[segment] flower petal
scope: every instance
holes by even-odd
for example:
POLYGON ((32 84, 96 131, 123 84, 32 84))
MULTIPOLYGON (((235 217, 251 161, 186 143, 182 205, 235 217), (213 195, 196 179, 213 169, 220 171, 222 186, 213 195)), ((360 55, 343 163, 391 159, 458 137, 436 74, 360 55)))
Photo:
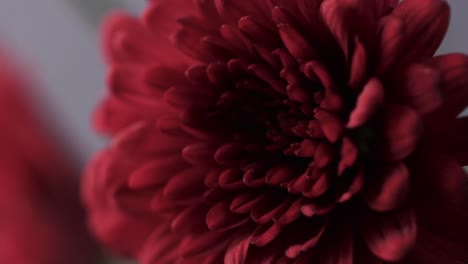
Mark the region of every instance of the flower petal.
POLYGON ((448 54, 433 58, 427 62, 430 66, 439 70, 441 82, 440 85, 444 102, 440 110, 433 115, 427 117, 428 120, 432 119, 435 123, 456 118, 466 107, 468 104, 468 84, 468 56, 461 54, 448 54))
MULTIPOLYGON (((321 22, 319 13, 320 7, 324 0, 309 1, 307 0, 295 0, 296 4, 297 5, 292 5, 299 10, 303 17, 303 18, 307 20, 311 26, 311 29, 315 31, 319 30, 323 25, 321 22)), ((294 1, 288 1, 286 2, 293 3, 295 2, 294 1)), ((318 38, 316 38, 320 41, 322 39, 318 38)))
POLYGON ((244 192, 233 199, 230 206, 230 210, 236 213, 241 214, 247 213, 258 203, 262 200, 264 196, 268 195, 268 191, 267 193, 249 192, 244 192))
POLYGON ((230 43, 230 45, 233 49, 235 51, 241 55, 247 54, 251 55, 255 52, 254 51, 252 43, 237 27, 226 24, 225 24, 221 26, 220 31, 221 34, 226 41, 230 43))
POLYGON ((220 15, 224 21, 231 24, 236 25, 240 18, 250 14, 252 16, 264 25, 272 25, 271 20, 271 6, 268 5, 267 1, 257 1, 253 2, 249 1, 222 0, 221 0, 210 0, 214 2, 216 7, 220 15))
POLYGON ((250 71, 262 80, 269 84, 272 89, 277 92, 281 94, 285 94, 286 92, 286 86, 287 86, 286 82, 279 77, 271 68, 265 65, 261 64, 253 64, 249 65, 248 70, 250 71))
POLYGON ((138 100, 137 103, 140 103, 150 105, 158 104, 156 99, 154 100, 156 95, 158 91, 156 89, 152 90, 143 80, 143 73, 138 67, 126 66, 119 65, 110 67, 108 71, 106 81, 109 91, 112 96, 120 97, 123 100, 138 100))
POLYGON ((235 143, 226 143, 217 149, 214 155, 214 159, 220 164, 223 165, 237 165, 246 158, 244 149, 243 149, 242 145, 235 143))
POLYGON ((328 172, 324 172, 326 173, 323 173, 316 179, 311 183, 307 183, 305 188, 303 192, 302 191, 303 196, 304 196, 308 198, 315 198, 319 197, 325 193, 329 188, 331 183, 330 176, 328 172))
POLYGON ((332 162, 335 152, 334 146, 331 144, 327 142, 321 142, 316 149, 315 154, 314 152, 315 166, 318 168, 324 168, 332 162))
POLYGON ((348 137, 343 137, 342 142, 341 149, 340 151, 341 157, 340 161, 338 165, 338 175, 341 176, 346 169, 350 168, 356 163, 358 156, 358 149, 357 147, 352 140, 348 137))
POLYGON ((263 224, 267 223, 272 220, 275 215, 284 208, 284 204, 289 202, 289 200, 281 194, 277 192, 269 192, 268 195, 263 196, 261 200, 252 207, 251 213, 251 217, 256 223, 263 224))
POLYGON ((211 207, 206 215, 206 224, 210 230, 223 231, 238 227, 246 223, 249 219, 248 215, 243 214, 239 214, 233 213, 230 209, 230 203, 227 201, 222 201, 215 204, 211 207))
POLYGON ((388 16, 383 18, 380 22, 379 29, 378 58, 378 62, 376 72, 379 75, 386 72, 388 68, 397 63, 399 58, 405 47, 403 43, 404 39, 404 24, 403 20, 393 15, 388 16))
POLYGON ((317 57, 317 52, 313 48, 293 26, 285 24, 278 25, 280 35, 283 42, 285 46, 289 51, 299 62, 303 62, 311 60, 317 57))
POLYGON ((216 246, 227 247, 231 240, 226 238, 226 232, 204 232, 200 234, 191 234, 183 237, 182 241, 179 240, 178 252, 181 257, 188 258, 198 255, 201 255, 209 251, 214 252, 220 249, 216 246))
POLYGON ((439 72, 435 69, 421 64, 413 64, 403 70, 402 74, 398 76, 396 83, 387 89, 390 97, 392 97, 398 102, 406 104, 412 107, 422 114, 427 114, 439 108, 443 103, 444 97, 440 88, 441 81, 439 72))
POLYGON ((304 66, 304 71, 306 75, 316 76, 320 80, 326 91, 335 91, 337 87, 335 81, 329 71, 328 68, 321 63, 315 60, 307 62, 304 66))
POLYGON ((239 236, 237 240, 236 238, 228 247, 225 254, 224 259, 224 263, 227 264, 233 264, 244 263, 247 257, 251 239, 251 236, 239 236))
POLYGON ((201 198, 202 194, 205 189, 204 182, 204 177, 206 174, 206 168, 197 168, 189 168, 175 175, 169 180, 164 188, 163 193, 164 197, 170 200, 180 200, 191 199, 198 196, 201 198))
POLYGON ((164 94, 163 98, 166 103, 178 109, 181 109, 191 104, 196 105, 203 106, 207 105, 211 103, 216 99, 212 91, 201 89, 196 89, 199 87, 176 85, 168 89, 164 94))
POLYGON ((373 78, 367 83, 358 98, 355 108, 351 113, 347 124, 347 128, 355 128, 360 126, 367 122, 376 112, 382 105, 384 101, 384 90, 382 85, 378 79, 373 78))
MULTIPOLYGON (((172 67, 165 65, 152 65, 143 71, 143 81, 146 86, 151 89, 149 92, 158 94, 165 91, 172 86, 176 84, 188 84, 184 77, 184 72, 180 68, 172 67)), ((135 89, 130 85, 126 85, 128 89, 135 89)), ((137 79, 132 81, 141 81, 137 79)), ((139 70, 139 68, 133 67, 139 70)))
POLYGON ((102 47, 106 58, 109 63, 130 62, 139 62, 141 58, 144 62, 144 56, 140 56, 142 53, 149 57, 147 52, 152 55, 154 52, 146 46, 142 46, 142 42, 148 42, 144 39, 149 37, 149 32, 146 31, 136 18, 135 18, 123 13, 117 12, 109 15, 107 17, 104 21, 102 28, 102 47), (129 37, 130 31, 132 37, 129 37))
POLYGON ((272 222, 268 224, 259 225, 253 234, 250 243, 256 246, 261 247, 262 247, 273 241, 276 237, 280 234, 284 227, 283 225, 276 223, 272 222))
POLYGON ((365 2, 358 0, 325 0, 321 6, 321 14, 324 22, 340 45, 345 56, 346 60, 350 60, 350 54, 352 46, 353 46, 351 42, 358 36, 360 39, 367 48, 372 49, 374 38, 376 24, 378 17, 376 5, 378 1, 365 2))
POLYGON ((120 131, 134 122, 140 121, 148 118, 148 115, 143 113, 134 108, 130 105, 116 98, 108 98, 102 102, 98 105, 93 114, 92 121, 94 128, 101 133, 112 135, 120 131))
MULTIPOLYGON (((194 7, 195 7, 200 15, 208 22, 206 26, 208 27, 212 26, 215 30, 219 28, 219 25, 221 25, 221 19, 219 16, 218 11, 215 4, 213 0, 208 1, 204 0, 181 0, 186 2, 187 3, 193 2, 194 7), (211 24, 213 25, 208 25, 211 24)), ((188 15, 186 14, 192 10, 185 10, 183 7, 180 11, 182 12, 182 15, 188 15)), ((188 8, 192 8, 189 5, 188 8)))
POLYGON ((422 123, 419 116, 416 111, 406 106, 393 104, 387 104, 385 107, 384 113, 382 117, 382 124, 380 133, 382 142, 380 148, 385 158, 390 161, 397 161, 405 158, 413 152, 417 146, 422 132, 422 123))
POLYGON ((306 252, 311 249, 315 247, 321 238, 327 226, 327 222, 311 222, 309 227, 307 227, 307 231, 303 230, 301 235, 306 238, 305 240, 300 242, 299 244, 295 244, 288 247, 285 253, 286 256, 293 259, 297 258, 300 254, 306 252))
POLYGON ((100 171, 105 162, 103 159, 106 155, 101 155, 102 158, 98 158, 92 161, 93 165, 88 168, 84 176, 82 192, 84 202, 89 206, 95 206, 97 208, 89 211, 89 221, 90 227, 97 237, 107 246, 113 250, 128 255, 135 256, 142 246, 144 242, 148 237, 153 229, 153 218, 142 218, 121 208, 112 206, 107 195, 107 191, 103 188, 108 188, 108 185, 102 185, 102 175, 100 171))
POLYGON ((171 36, 171 42, 175 44, 173 44, 179 51, 192 60, 197 60, 203 62, 217 61, 217 59, 214 54, 208 53, 202 45, 202 39, 204 35, 190 28, 181 28, 174 32, 171 36))
POLYGON ((290 165, 283 164, 272 168, 268 170, 267 175, 266 173, 265 179, 267 184, 275 186, 276 185, 280 186, 279 185, 290 180, 295 176, 296 176, 296 172, 294 168, 294 166, 290 165))
POLYGON ((145 12, 143 15, 143 20, 146 26, 156 34, 166 37, 170 35, 175 29, 178 25, 177 20, 185 16, 189 17, 195 15, 195 10, 194 5, 196 4, 195 1, 189 0, 174 0, 170 1, 151 1, 149 5, 145 10, 145 12))
POLYGON ((198 205, 195 205, 187 208, 181 211, 175 216, 170 223, 170 227, 172 231, 178 234, 185 234, 193 232, 198 233, 202 232, 206 232, 205 213, 206 215, 206 206, 202 204, 198 205))
POLYGON ((405 164, 400 162, 401 163, 392 164, 387 166, 380 171, 376 172, 374 176, 378 177, 379 179, 375 184, 369 185, 366 197, 367 202, 370 208, 376 211, 382 211, 380 212, 389 211, 395 209, 398 205, 402 204, 408 193, 409 192, 410 182, 409 172, 405 164))
POLYGON ((337 201, 340 203, 343 203, 348 201, 360 192, 364 185, 364 172, 362 168, 359 168, 359 170, 354 177, 354 178, 347 190, 342 194, 340 196, 337 201))
MULTIPOLYGON (((150 232, 143 246, 138 253, 139 260, 145 263, 154 263, 156 259, 159 263, 168 263, 172 261, 177 258, 177 248, 176 246, 178 242, 172 235, 169 226, 165 223, 159 225, 150 232)), ((128 241, 132 241, 131 237, 128 237, 128 241)), ((134 226, 137 228, 139 226, 134 226)))
POLYGON ((232 167, 233 168, 228 168, 221 173, 218 180, 219 180, 219 185, 223 188, 227 190, 236 190, 241 189, 246 186, 245 185, 243 181, 243 173, 238 168, 232 167))
POLYGON ((350 78, 348 82, 348 86, 354 90, 358 90, 359 86, 364 82, 366 77, 368 64, 367 61, 366 51, 364 46, 358 37, 355 37, 355 47, 354 52, 352 58, 351 67, 350 78))
POLYGON ((302 201, 303 200, 299 198, 291 203, 288 207, 286 211, 282 211, 282 210, 278 211, 274 217, 273 218, 274 221, 280 224, 286 225, 292 222, 298 218, 300 217, 301 210, 300 212, 302 201))
POLYGON ((405 25, 405 32, 402 46, 403 45, 405 48, 405 53, 402 53, 403 57, 399 59, 400 63, 409 62, 432 56, 435 52, 443 39, 448 28, 450 12, 448 4, 445 0, 405 0, 396 7, 391 14, 403 20, 405 25))
POLYGON ((375 214, 370 212, 363 220, 361 223, 361 232, 365 241, 372 252, 382 260, 392 262, 401 260, 412 248, 416 242, 417 234, 417 228, 416 217, 413 211, 406 209, 406 210, 384 214, 375 214))
POLYGON ((299 157, 305 157, 305 158, 309 157, 313 157, 318 145, 317 141, 315 141, 308 139, 304 139, 298 146, 297 150, 295 150, 294 154, 299 157))
POLYGON ((349 44, 351 35, 345 21, 343 8, 340 7, 339 1, 335 0, 325 0, 322 4, 320 9, 323 20, 326 25, 334 36, 340 46, 345 57, 347 60, 349 57, 349 44))
POLYGON ((184 160, 189 163, 196 166, 197 165, 205 164, 210 163, 214 161, 213 156, 217 148, 213 146, 208 144, 202 143, 198 143, 194 144, 188 145, 184 147, 181 154, 184 160))
POLYGON ((338 116, 330 112, 320 108, 318 108, 314 111, 315 115, 315 118, 320 122, 321 128, 323 132, 329 141, 333 143, 337 141, 342 135, 344 131, 344 121, 340 120, 338 116))
POLYGON ((125 152, 133 154, 148 154, 159 155, 163 154, 166 155, 171 153, 174 154, 180 152, 182 148, 190 142, 190 140, 186 138, 182 139, 166 136, 158 130, 154 123, 146 122, 135 122, 123 130, 113 138, 112 147, 125 152))
POLYGON ((251 16, 244 16, 239 19, 238 25, 239 29, 249 37, 250 41, 265 47, 272 48, 272 49, 278 47, 280 42, 278 35, 251 16))
MULTIPOLYGON (((145 27, 143 23, 137 19, 123 13, 115 12, 107 16, 103 26, 102 45, 107 61, 113 63, 148 64, 156 62, 166 65, 174 66, 179 65, 185 65, 192 61, 178 51, 168 40, 168 34, 164 35, 158 34, 156 38, 149 29, 145 27)), ((147 15, 151 17, 152 9, 148 9, 147 15)), ((155 9, 159 10, 159 6, 155 9)))

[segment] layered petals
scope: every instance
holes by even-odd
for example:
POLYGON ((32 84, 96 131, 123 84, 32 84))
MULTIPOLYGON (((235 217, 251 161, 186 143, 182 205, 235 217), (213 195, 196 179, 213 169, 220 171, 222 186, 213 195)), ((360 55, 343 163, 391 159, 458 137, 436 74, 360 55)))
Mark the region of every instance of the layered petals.
MULTIPOLYGON (((455 234, 466 219, 463 212, 466 204, 462 189, 456 188, 463 178, 460 165, 466 165, 466 119, 456 117, 467 105, 466 56, 461 54, 433 56, 447 29, 449 14, 448 4, 442 0, 368 0, 280 0, 238 1, 229 0, 161 1, 153 0, 141 20, 118 15, 105 32, 105 53, 111 68, 108 84, 109 94, 96 115, 99 130, 112 135, 113 143, 102 157, 103 163, 113 163, 106 170, 92 169, 86 177, 99 179, 102 196, 89 195, 88 206, 92 210, 118 212, 132 219, 143 219, 136 231, 150 228, 145 237, 135 237, 131 254, 146 264, 160 261, 170 263, 224 263, 239 264, 262 263, 373 263, 414 261, 419 264, 430 256, 430 244, 420 241, 426 237, 440 246, 441 260, 464 259, 465 239, 455 234), (456 246, 453 258, 446 255, 445 243, 456 246), (443 161, 436 160, 437 153, 445 155, 443 161), (432 171, 425 171, 426 162, 431 163, 432 171), (446 214, 463 220, 447 220, 446 214), (157 235, 165 240, 157 244, 157 235), (170 233, 162 230, 169 225, 170 233)), ((129 221, 111 240, 115 242, 136 224, 129 221)))

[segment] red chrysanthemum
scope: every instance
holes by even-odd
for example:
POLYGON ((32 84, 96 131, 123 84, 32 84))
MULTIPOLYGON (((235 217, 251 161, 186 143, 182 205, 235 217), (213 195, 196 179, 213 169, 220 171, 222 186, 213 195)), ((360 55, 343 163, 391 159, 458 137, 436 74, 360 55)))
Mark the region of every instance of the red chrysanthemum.
POLYGON ((468 261, 468 221, 467 178, 461 166, 468 164, 468 119, 456 117, 468 104, 468 57, 460 53, 433 57, 448 27, 449 5, 443 0, 330 0, 266 0, 244 1, 224 0, 150 1, 141 20, 119 13, 111 15, 104 28, 104 49, 110 68, 108 79, 109 95, 97 111, 95 124, 99 130, 113 136, 113 143, 92 162, 87 171, 83 190, 92 226, 99 237, 114 250, 139 258, 144 263, 338 263, 460 263, 468 261))
POLYGON ((29 264, 33 263, 56 264, 72 264, 95 263, 96 255, 96 250, 86 229, 84 214, 79 202, 79 183, 77 175, 73 173, 64 157, 60 155, 55 143, 51 139, 36 117, 28 99, 27 95, 31 95, 26 82, 20 72, 2 52, 0 58, 0 208, 2 212, 0 218, 0 262, 12 264, 29 264))

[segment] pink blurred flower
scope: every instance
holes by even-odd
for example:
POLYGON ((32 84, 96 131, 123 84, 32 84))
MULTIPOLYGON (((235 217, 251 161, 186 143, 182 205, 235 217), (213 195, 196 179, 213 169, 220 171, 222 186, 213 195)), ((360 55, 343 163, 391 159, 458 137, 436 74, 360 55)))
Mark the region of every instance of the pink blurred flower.
POLYGON ((0 262, 15 264, 45 263, 50 264, 61 264, 68 263, 72 264, 95 263, 96 259, 96 253, 94 245, 90 239, 84 224, 84 215, 78 199, 78 177, 53 140, 36 117, 34 110, 29 101, 32 97, 25 77, 4 53, 0 53, 0 60, 0 208, 2 212, 0 218, 0 262))
POLYGON ((143 16, 137 19, 121 13, 111 15, 104 27, 104 51, 110 67, 108 78, 109 95, 97 110, 95 121, 97 129, 110 135, 114 142, 90 163, 83 186, 83 196, 90 213, 91 226, 102 241, 114 250, 136 257, 144 263, 364 263, 398 262, 403 263, 468 263, 468 208, 466 175, 461 166, 468 164, 468 119, 456 117, 468 104, 468 57, 460 53, 433 57, 448 28, 449 6, 444 0, 406 0, 399 4, 396 0, 275 0, 237 1, 231 0, 169 1, 150 1, 143 16))

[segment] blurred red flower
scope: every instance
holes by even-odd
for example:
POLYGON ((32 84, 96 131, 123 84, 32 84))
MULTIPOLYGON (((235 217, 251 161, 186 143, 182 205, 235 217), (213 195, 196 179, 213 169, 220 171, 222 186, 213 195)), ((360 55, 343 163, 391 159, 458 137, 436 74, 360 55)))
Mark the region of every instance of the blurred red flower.
POLYGON ((178 1, 151 1, 140 20, 121 13, 112 14, 104 26, 104 51, 110 67, 108 78, 109 95, 98 109, 95 118, 96 128, 114 138, 112 144, 91 162, 85 176, 83 196, 90 213, 90 224, 100 239, 114 250, 138 258, 144 263, 324 263, 460 263, 468 261, 468 221, 467 178, 462 166, 468 164, 468 118, 456 118, 468 103, 468 57, 462 54, 434 55, 448 28, 449 6, 444 0, 370 0, 266 0, 247 1, 219 0, 178 1))
POLYGON ((28 90, 29 86, 25 78, 8 57, 1 53, 0 58, 0 179, 0 209, 2 213, 0 217, 0 263, 25 264, 37 263, 58 264, 68 263, 72 264, 95 263, 96 259, 96 251, 86 229, 84 214, 79 202, 79 179, 48 133, 36 117, 34 108, 29 100, 33 98, 32 93, 38 91, 28 90))

